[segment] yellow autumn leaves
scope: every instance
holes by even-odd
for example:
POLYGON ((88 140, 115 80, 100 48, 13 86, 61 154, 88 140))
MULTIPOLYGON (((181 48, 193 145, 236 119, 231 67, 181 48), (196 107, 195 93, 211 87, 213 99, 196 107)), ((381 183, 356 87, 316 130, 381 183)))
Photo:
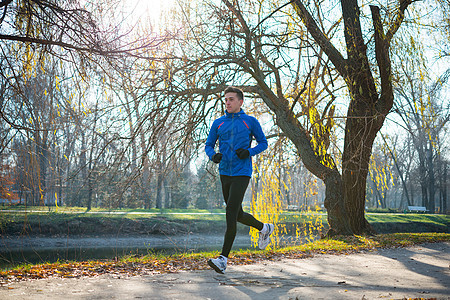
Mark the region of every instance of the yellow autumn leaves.
POLYGON ((311 139, 310 143, 316 154, 321 159, 321 163, 331 169, 335 168, 335 163, 329 154, 326 153, 330 145, 330 141, 331 133, 333 127, 335 123, 333 119, 335 107, 332 105, 328 114, 328 117, 324 123, 323 117, 321 117, 316 107, 312 106, 309 107, 308 115, 312 130, 311 139))
MULTIPOLYGON (((272 240, 267 249, 275 249, 287 244, 291 244, 297 245, 315 240, 322 231, 324 227, 322 221, 322 214, 316 200, 312 205, 304 205, 300 206, 300 210, 292 213, 286 212, 287 204, 283 199, 280 187, 282 186, 287 190, 288 185, 277 176, 275 170, 279 167, 275 164, 261 165, 256 173, 261 175, 253 180, 252 190, 251 213, 259 220, 264 223, 271 223, 275 225, 275 229, 271 237, 272 240), (286 215, 289 215, 289 220, 287 221, 286 215), (254 183, 258 182, 259 187, 254 183)), ((259 237, 259 233, 256 229, 251 228, 250 233, 252 244, 256 246, 259 237)), ((305 194, 307 193, 317 197, 317 185, 310 184, 305 190, 305 194)))

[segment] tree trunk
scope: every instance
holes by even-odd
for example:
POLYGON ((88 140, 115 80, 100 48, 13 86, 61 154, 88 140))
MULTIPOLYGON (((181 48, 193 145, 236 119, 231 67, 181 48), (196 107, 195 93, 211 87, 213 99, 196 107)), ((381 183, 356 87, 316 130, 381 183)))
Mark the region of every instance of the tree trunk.
POLYGON ((167 181, 167 177, 164 177, 163 182, 164 189, 165 207, 171 207, 171 193, 168 182, 167 181))
POLYGON ((165 167, 164 169, 166 162, 166 152, 164 148, 158 159, 157 166, 157 176, 156 197, 156 208, 161 209, 164 207, 163 202, 163 196, 162 191, 163 187, 163 183, 165 176, 165 167))
POLYGON ((429 147, 426 151, 427 155, 428 175, 428 189, 429 195, 428 200, 428 206, 426 206, 427 210, 434 214, 435 210, 435 177, 434 173, 433 154, 433 150, 430 140, 429 144, 430 143, 429 147))
POLYGON ((86 197, 86 206, 87 208, 90 204, 88 203, 90 199, 87 199, 87 190, 86 188, 88 184, 89 171, 87 167, 87 158, 86 154, 87 150, 86 145, 86 139, 85 132, 84 130, 80 130, 81 134, 81 142, 80 165, 82 177, 81 185, 80 187, 81 195, 77 196, 78 200, 76 201, 79 207, 83 206, 83 202, 84 202, 82 197, 86 197))
POLYGON ((92 149, 91 149, 89 161, 88 166, 88 173, 87 184, 88 188, 87 203, 87 211, 90 211, 92 207, 92 203, 94 184, 94 180, 93 176, 94 176, 92 164, 93 163, 92 154, 93 153, 92 149))
POLYGON ((163 179, 163 175, 161 171, 161 170, 160 166, 158 169, 159 169, 157 177, 156 196, 156 207, 157 209, 161 209, 163 208, 162 189, 163 179))
POLYGON ((343 184, 341 176, 337 171, 331 173, 324 179, 324 183, 326 188, 325 195, 325 200, 324 205, 327 210, 327 220, 330 228, 327 234, 328 236, 332 236, 340 234, 345 234, 343 235, 351 234, 352 232, 348 218, 347 211, 345 206, 343 188, 343 184))
POLYGON ((47 184, 48 179, 47 175, 48 169, 49 154, 48 145, 48 131, 44 131, 42 134, 42 138, 40 142, 40 145, 38 145, 39 149, 39 157, 40 163, 39 161, 40 187, 40 202, 41 202, 43 206, 45 206, 47 198, 48 188, 48 182, 47 184))
POLYGON ((347 123, 342 166, 343 170, 342 174, 343 190, 345 207, 347 212, 352 232, 356 234, 360 234, 366 232, 372 233, 374 231, 365 218, 365 201, 366 181, 368 173, 371 152, 374 139, 379 129, 370 118, 348 118, 347 123))
POLYGON ((87 211, 90 211, 92 206, 93 187, 92 179, 90 175, 87 180, 88 180, 88 189, 87 202, 86 207, 87 205, 87 211))
POLYGON ((443 214, 447 214, 447 178, 448 162, 445 162, 443 166, 444 171, 443 172, 442 176, 441 191, 442 196, 441 200, 442 202, 441 206, 442 212, 443 214))
POLYGON ((428 207, 428 199, 427 182, 425 175, 421 175, 421 179, 420 183, 421 187, 422 199, 421 205, 425 207, 428 207))
POLYGON ((286 117, 290 110, 275 110, 277 117, 277 123, 289 139, 293 142, 301 156, 302 161, 308 170, 323 181, 325 185, 325 201, 324 205, 327 210, 327 215, 329 227, 329 231, 326 235, 331 236, 341 234, 345 235, 352 234, 352 230, 350 225, 344 200, 343 183, 341 176, 336 167, 330 168, 323 165, 320 161, 320 159, 313 150, 308 138, 302 128, 292 116, 286 117))

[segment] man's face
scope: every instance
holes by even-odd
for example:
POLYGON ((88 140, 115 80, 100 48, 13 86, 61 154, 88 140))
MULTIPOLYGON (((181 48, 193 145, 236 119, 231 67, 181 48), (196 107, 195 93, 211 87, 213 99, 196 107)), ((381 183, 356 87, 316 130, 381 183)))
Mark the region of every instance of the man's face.
POLYGON ((226 109, 228 113, 235 113, 239 112, 243 103, 243 100, 238 98, 237 93, 233 92, 229 92, 225 94, 225 101, 226 109))

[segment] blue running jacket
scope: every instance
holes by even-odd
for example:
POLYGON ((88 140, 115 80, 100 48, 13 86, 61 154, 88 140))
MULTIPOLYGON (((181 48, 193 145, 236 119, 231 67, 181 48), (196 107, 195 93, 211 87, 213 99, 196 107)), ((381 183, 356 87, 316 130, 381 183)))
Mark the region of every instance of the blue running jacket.
POLYGON ((214 121, 211 127, 205 146, 205 151, 210 160, 216 152, 214 149, 217 139, 219 140, 219 153, 222 153, 222 159, 219 165, 219 174, 229 176, 247 176, 251 177, 252 171, 252 161, 251 157, 264 151, 268 146, 267 140, 257 119, 246 114, 242 109, 239 113, 227 113, 214 121), (240 148, 249 150, 250 156, 245 159, 240 159, 234 151, 240 148), (251 148, 251 143, 254 136, 258 144, 253 148, 251 148))

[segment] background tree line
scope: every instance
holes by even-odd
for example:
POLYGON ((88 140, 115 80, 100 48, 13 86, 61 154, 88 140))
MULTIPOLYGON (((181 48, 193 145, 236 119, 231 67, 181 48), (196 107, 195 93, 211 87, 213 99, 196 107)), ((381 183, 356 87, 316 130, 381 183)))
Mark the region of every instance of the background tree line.
POLYGON ((204 159, 203 144, 211 121, 223 113, 222 91, 229 84, 241 87, 246 93, 244 109, 261 120, 271 146, 265 154, 255 158, 255 164, 269 164, 280 179, 280 193, 286 205, 306 206, 325 203, 330 225, 337 233, 370 231, 364 216, 365 207, 404 208, 408 205, 424 205, 430 211, 447 212, 449 144, 448 135, 449 103, 448 99, 449 3, 437 1, 426 7, 410 1, 360 6, 354 1, 304 2, 252 1, 177 1, 176 6, 162 15, 158 22, 141 19, 129 22, 135 12, 120 1, 1 1, 1 62, 0 131, 1 145, 0 154, 2 199, 18 199, 28 205, 58 205, 149 208, 180 207, 216 208, 222 205, 215 166, 204 159))

